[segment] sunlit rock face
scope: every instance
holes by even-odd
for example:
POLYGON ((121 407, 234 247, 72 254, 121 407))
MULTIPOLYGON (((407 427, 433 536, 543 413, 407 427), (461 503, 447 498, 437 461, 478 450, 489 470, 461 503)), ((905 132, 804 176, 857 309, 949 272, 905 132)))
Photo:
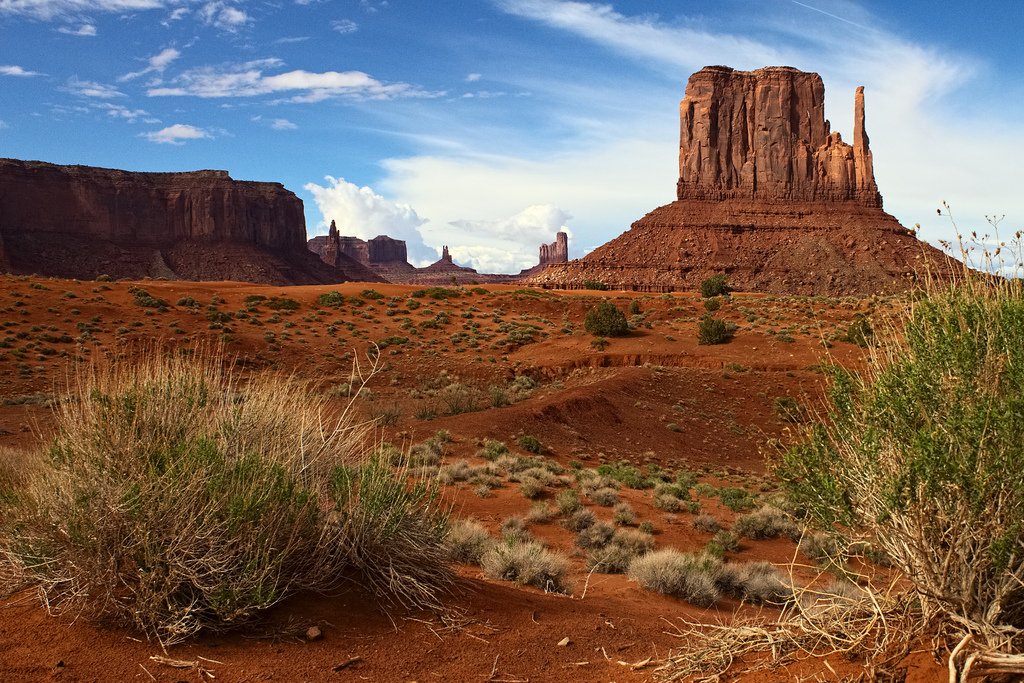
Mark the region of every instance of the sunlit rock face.
POLYGON ((824 88, 820 75, 786 67, 769 67, 748 73, 714 65, 691 75, 680 108, 679 172, 675 201, 655 209, 633 223, 628 231, 576 261, 550 264, 527 281, 546 287, 584 288, 587 282, 600 282, 614 288, 656 292, 698 290, 702 280, 716 273, 727 273, 730 285, 742 291, 828 295, 866 294, 901 291, 915 286, 928 260, 934 273, 946 269, 945 255, 924 243, 883 210, 866 133, 864 89, 855 90, 853 145, 845 143, 824 117, 824 88))

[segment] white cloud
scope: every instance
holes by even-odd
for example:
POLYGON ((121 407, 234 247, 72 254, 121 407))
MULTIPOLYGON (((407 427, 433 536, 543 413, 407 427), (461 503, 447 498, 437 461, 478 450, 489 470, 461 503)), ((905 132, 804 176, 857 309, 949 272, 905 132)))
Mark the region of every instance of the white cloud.
POLYGON ((159 131, 149 132, 141 134, 152 142, 164 144, 172 144, 179 145, 184 144, 181 140, 210 138, 212 137, 208 132, 200 128, 184 124, 175 124, 159 131))
POLYGON ((354 21, 347 19, 343 19, 332 22, 332 28, 336 31, 342 34, 347 34, 356 32, 358 29, 358 25, 354 21))
MULTIPOLYGON (((106 111, 111 117, 126 119, 128 123, 135 123, 139 117, 149 116, 148 112, 140 109, 136 110, 132 110, 122 106, 109 103, 103 103, 97 107, 106 111)), ((159 122, 147 118, 146 123, 159 122)))
POLYGON ((169 27, 171 22, 179 20, 183 18, 189 11, 188 8, 180 7, 173 10, 169 16, 164 20, 160 23, 165 27, 169 27))
POLYGON ((303 36, 299 37, 285 37, 274 40, 274 44, 288 44, 293 43, 304 42, 310 40, 310 36, 303 36))
POLYGON ((173 48, 166 48, 148 59, 149 66, 140 71, 126 74, 118 79, 119 82, 130 80, 145 74, 154 72, 159 73, 163 73, 167 66, 181 55, 179 51, 173 48))
POLYGON ((377 99, 388 99, 402 97, 429 97, 434 95, 404 83, 384 84, 359 71, 315 73, 299 70, 268 76, 263 76, 263 69, 280 66, 282 61, 273 58, 238 64, 232 64, 215 67, 202 67, 185 72, 172 80, 174 87, 154 88, 147 91, 150 96, 246 97, 289 91, 306 91, 301 95, 296 95, 291 99, 296 102, 313 102, 337 96, 377 99))
POLYGON ((70 35, 81 36, 96 36, 97 32, 95 26, 90 24, 84 24, 77 29, 72 29, 65 27, 58 28, 58 32, 70 35))
POLYGON ((540 244, 554 242, 557 232, 562 231, 572 235, 565 223, 573 217, 553 204, 531 206, 510 217, 496 220, 478 220, 462 219, 448 222, 452 229, 445 231, 445 238, 452 256, 463 263, 467 262, 480 272, 517 273, 538 263, 540 244))
POLYGON ((123 97, 126 96, 113 86, 78 79, 77 76, 72 76, 68 81, 66 89, 73 94, 84 97, 106 98, 123 97))
POLYGON ((165 5, 164 0, 3 0, 0 4, 0 15, 22 15, 44 20, 48 20, 58 17, 74 18, 88 12, 127 12, 157 8, 165 5))
POLYGON ((197 11, 197 17, 204 23, 229 32, 237 31, 241 27, 252 19, 243 11, 220 0, 215 0, 204 5, 197 11))
POLYGON ((276 118, 271 126, 274 130, 289 130, 298 128, 295 124, 286 119, 276 118))
POLYGON ((28 71, 19 66, 12 66, 0 66, 0 76, 15 76, 28 77, 40 75, 40 73, 32 71, 28 71))
POLYGON ((471 73, 467 75, 465 80, 468 82, 473 82, 477 81, 481 78, 481 74, 477 73, 471 73))
POLYGON ((409 260, 415 265, 424 265, 437 259, 436 254, 424 244, 420 228, 427 222, 408 204, 394 202, 376 193, 369 187, 359 187, 340 178, 326 176, 329 186, 324 188, 312 182, 305 185, 305 190, 311 193, 323 217, 316 227, 316 234, 326 234, 331 220, 335 221, 341 235, 355 236, 365 240, 382 235, 406 241, 409 260))

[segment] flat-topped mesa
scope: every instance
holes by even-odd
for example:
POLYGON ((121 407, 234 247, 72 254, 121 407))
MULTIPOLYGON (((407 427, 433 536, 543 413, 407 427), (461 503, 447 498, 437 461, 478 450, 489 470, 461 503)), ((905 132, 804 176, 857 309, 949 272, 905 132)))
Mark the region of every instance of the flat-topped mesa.
POLYGON ((64 166, 42 162, 0 158, 0 186, 5 192, 0 198, 0 220, 6 233, 71 234, 84 239, 98 239, 120 244, 165 246, 181 240, 244 243, 266 248, 301 249, 305 243, 305 221, 302 201, 278 183, 233 180, 226 171, 211 170, 177 173, 134 172, 85 166, 64 166))
POLYGON ((839 133, 830 131, 830 124, 824 117, 824 88, 820 75, 786 67, 769 67, 746 73, 722 66, 709 66, 691 76, 680 106, 680 132, 678 199, 712 200, 745 199, 772 201, 855 202, 868 208, 881 208, 883 202, 874 180, 871 154, 865 127, 863 86, 856 91, 853 146, 843 142, 839 133))

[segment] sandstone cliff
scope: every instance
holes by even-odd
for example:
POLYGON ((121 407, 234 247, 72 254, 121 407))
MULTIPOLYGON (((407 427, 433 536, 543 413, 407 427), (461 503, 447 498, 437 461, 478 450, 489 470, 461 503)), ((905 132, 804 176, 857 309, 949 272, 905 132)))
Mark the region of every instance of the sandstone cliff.
POLYGON ((802 201, 854 201, 868 207, 881 207, 881 198, 876 187, 864 123, 863 87, 858 89, 855 104, 854 146, 845 143, 824 117, 824 87, 819 75, 785 67, 771 67, 747 73, 720 66, 708 67, 691 76, 680 109, 681 126, 677 199, 719 200, 727 198, 802 201))
POLYGON ((103 272, 113 277, 138 278, 148 276, 189 279, 243 279, 270 284, 306 284, 343 282, 354 278, 343 269, 327 268, 306 250, 303 202, 280 184, 232 180, 226 171, 200 171, 181 173, 141 173, 82 166, 63 166, 35 161, 0 159, 0 231, 10 269, 67 277, 92 278, 103 272))
POLYGON ((853 146, 843 142, 824 117, 824 89, 820 76, 787 67, 771 67, 747 73, 716 65, 691 75, 680 109, 679 173, 676 202, 656 209, 634 223, 628 231, 579 260, 550 266, 529 280, 541 286, 579 288, 588 280, 603 282, 615 288, 649 291, 693 290, 712 273, 727 273, 731 285, 745 291, 839 295, 904 290, 913 286, 926 258, 937 268, 945 267, 945 255, 919 240, 882 209, 882 198, 874 181, 873 160, 866 131, 864 89, 856 89, 853 146))

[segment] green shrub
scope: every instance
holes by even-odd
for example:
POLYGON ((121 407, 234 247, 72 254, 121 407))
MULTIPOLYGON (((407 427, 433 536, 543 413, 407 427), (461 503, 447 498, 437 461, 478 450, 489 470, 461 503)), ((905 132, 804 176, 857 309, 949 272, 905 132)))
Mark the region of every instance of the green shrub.
POLYGON ((458 290, 435 286, 433 287, 429 287, 424 291, 417 291, 410 294, 410 297, 419 298, 425 296, 432 299, 438 300, 452 298, 459 298, 461 295, 458 290))
POLYGON ((776 418, 785 422, 796 423, 804 422, 806 418, 806 408, 794 398, 786 396, 787 397, 776 397, 773 402, 772 411, 776 418))
POLYGON ((365 289, 360 292, 359 296, 364 299, 369 300, 375 301, 379 300, 384 299, 384 295, 380 293, 373 289, 365 289))
POLYGON ((1024 464, 1024 304, 1018 282, 997 282, 968 274, 953 286, 937 287, 905 312, 896 326, 902 330, 901 339, 885 340, 867 371, 857 375, 832 366, 831 410, 802 443, 790 450, 776 468, 794 503, 806 510, 822 530, 829 531, 837 525, 861 530, 916 587, 922 601, 954 620, 969 620, 972 632, 993 633, 1008 627, 1024 628, 1024 590, 1019 579, 1024 573, 1024 487, 1021 476, 1024 464))
POLYGON ((149 295, 144 289, 140 289, 135 292, 134 304, 141 307, 154 308, 160 309, 162 311, 166 309, 170 304, 166 301, 149 295))
POLYGON ((721 303, 720 299, 716 296, 711 298, 706 299, 703 303, 705 310, 712 312, 716 311, 720 309, 721 303))
POLYGON ((628 309, 631 314, 636 315, 641 313, 639 301, 635 299, 630 301, 629 307, 628 309))
POLYGON ((599 291, 608 291, 608 285, 598 281, 588 280, 583 283, 583 289, 599 291))
POLYGON ((264 302, 267 308, 273 310, 295 310, 299 308, 300 304, 293 299, 273 296, 264 302))
POLYGON ((24 491, 0 501, 4 555, 26 576, 38 581, 38 591, 53 612, 70 611, 127 624, 170 644, 205 629, 219 630, 243 624, 299 589, 331 590, 345 572, 357 571, 368 589, 403 606, 437 606, 452 576, 441 544, 446 520, 434 505, 435 491, 422 483, 411 484, 380 459, 365 460, 360 445, 366 433, 345 421, 328 429, 320 421, 327 396, 308 393, 297 383, 273 372, 254 376, 244 385, 229 373, 224 358, 199 354, 152 355, 139 364, 119 363, 79 375, 71 398, 56 409, 57 435, 49 445, 46 466, 24 491))
POLYGON ((318 295, 317 302, 320 307, 328 308, 338 308, 345 304, 345 297, 335 290, 318 295))
POLYGON ((734 512, 739 512, 745 509, 753 508, 755 504, 755 500, 752 494, 743 489, 734 487, 724 487, 718 490, 718 496, 722 504, 734 512))
POLYGON ((732 335, 729 331, 725 321, 708 316, 704 316, 698 323, 698 328, 697 332, 698 340, 698 345, 714 345, 726 343, 731 340, 732 335))
POLYGON ((525 435, 518 438, 517 443, 522 449, 532 453, 539 454, 543 452, 543 448, 540 442, 534 437, 529 435, 525 435))
POLYGON ((729 294, 731 290, 727 283, 727 276, 724 274, 715 274, 701 282, 700 287, 702 298, 708 299, 729 294))
POLYGON ((629 333, 628 323, 624 314, 613 303, 605 301, 593 308, 586 314, 584 322, 584 329, 589 333, 596 336, 623 336, 629 333))
POLYGON ((856 313, 845 334, 838 338, 841 340, 865 348, 874 346, 874 331, 867 318, 863 313, 856 313))

